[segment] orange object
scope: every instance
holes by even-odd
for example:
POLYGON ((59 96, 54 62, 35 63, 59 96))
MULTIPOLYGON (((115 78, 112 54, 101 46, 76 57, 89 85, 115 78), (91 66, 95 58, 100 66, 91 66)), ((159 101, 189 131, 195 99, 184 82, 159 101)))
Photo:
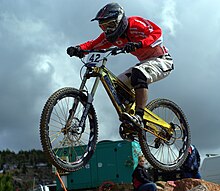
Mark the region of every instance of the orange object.
POLYGON ((57 170, 56 174, 59 179, 60 182, 62 187, 64 190, 64 191, 68 191, 67 190, 64 184, 62 179, 59 174, 57 170))

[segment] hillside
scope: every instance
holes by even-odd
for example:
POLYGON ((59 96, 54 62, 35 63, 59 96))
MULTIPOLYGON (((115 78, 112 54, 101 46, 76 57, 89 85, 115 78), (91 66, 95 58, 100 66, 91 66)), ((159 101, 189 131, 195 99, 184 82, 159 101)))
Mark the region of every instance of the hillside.
POLYGON ((43 152, 39 150, 24 151, 20 151, 17 153, 13 153, 15 152, 8 150, 4 150, 6 151, 0 151, 0 180, 4 181, 8 180, 9 183, 13 185, 13 190, 24 190, 26 191, 36 185, 41 184, 49 184, 54 182, 55 180, 55 176, 52 172, 52 167, 51 165, 47 163, 47 160, 43 152), (6 178, 4 180, 4 177, 8 177, 6 178))

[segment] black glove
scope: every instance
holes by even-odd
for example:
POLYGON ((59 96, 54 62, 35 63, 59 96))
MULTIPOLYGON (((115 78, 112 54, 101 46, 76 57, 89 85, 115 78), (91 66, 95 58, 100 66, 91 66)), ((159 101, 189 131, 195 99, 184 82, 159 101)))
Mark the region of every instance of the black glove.
POLYGON ((67 49, 67 53, 70 57, 75 56, 81 58, 85 57, 84 56, 84 54, 80 47, 81 46, 78 46, 74 47, 68 47, 67 49))
POLYGON ((139 43, 133 42, 128 42, 126 45, 125 43, 124 50, 128 53, 135 51, 137 49, 142 47, 142 42, 137 42, 139 43))

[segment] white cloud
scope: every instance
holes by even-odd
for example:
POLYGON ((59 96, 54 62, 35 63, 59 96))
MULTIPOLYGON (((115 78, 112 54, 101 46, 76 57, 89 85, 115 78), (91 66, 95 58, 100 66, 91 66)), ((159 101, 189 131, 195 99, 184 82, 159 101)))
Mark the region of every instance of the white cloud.
POLYGON ((163 3, 161 16, 163 29, 167 31, 171 36, 175 36, 176 30, 176 25, 180 24, 177 18, 176 13, 176 1, 174 0, 166 0, 168 1, 164 1, 163 3))
POLYGON ((52 58, 48 55, 40 55, 40 57, 41 58, 37 59, 37 63, 39 64, 35 65, 35 67, 36 71, 40 73, 49 73, 51 71, 52 65, 52 58))

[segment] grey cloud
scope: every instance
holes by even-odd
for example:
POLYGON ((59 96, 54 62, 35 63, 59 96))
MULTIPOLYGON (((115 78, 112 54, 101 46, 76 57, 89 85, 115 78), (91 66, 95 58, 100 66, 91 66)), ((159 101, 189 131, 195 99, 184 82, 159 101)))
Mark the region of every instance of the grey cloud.
MULTIPOLYGON (((47 97, 58 88, 65 86, 76 86, 80 83, 78 72, 80 68, 80 60, 67 58, 65 51, 68 46, 80 43, 99 36, 100 30, 95 22, 90 22, 97 12, 107 1, 74 1, 69 0, 65 1, 21 1, 1 0, 0 5, 0 59, 1 63, 0 78, 1 91, 0 96, 0 149, 30 149, 34 147, 40 148, 39 135, 39 126, 40 114, 47 97), (89 9, 85 7, 85 3, 89 5, 89 9)), ((152 1, 137 0, 138 3, 124 2, 118 2, 125 8, 127 15, 141 15, 154 21, 164 29, 164 36, 165 44, 169 49, 175 61, 175 70, 169 77, 150 86, 150 99, 165 97, 171 99, 181 106, 188 117, 192 131, 193 143, 197 145, 202 153, 220 151, 218 140, 219 129, 218 110, 220 108, 218 86, 220 69, 218 58, 220 50, 219 34, 220 30, 220 15, 218 9, 219 2, 215 0, 210 3, 204 0, 190 2, 170 1, 172 8, 165 3, 158 4, 152 1)), ((119 138, 118 133, 119 122, 117 116, 103 90, 100 86, 97 97, 102 99, 94 99, 100 126, 100 139, 108 138, 107 134, 111 134, 111 138, 115 139, 119 138)), ((129 55, 120 55, 120 56, 108 59, 114 63, 107 66, 118 74, 138 61, 129 55)))

